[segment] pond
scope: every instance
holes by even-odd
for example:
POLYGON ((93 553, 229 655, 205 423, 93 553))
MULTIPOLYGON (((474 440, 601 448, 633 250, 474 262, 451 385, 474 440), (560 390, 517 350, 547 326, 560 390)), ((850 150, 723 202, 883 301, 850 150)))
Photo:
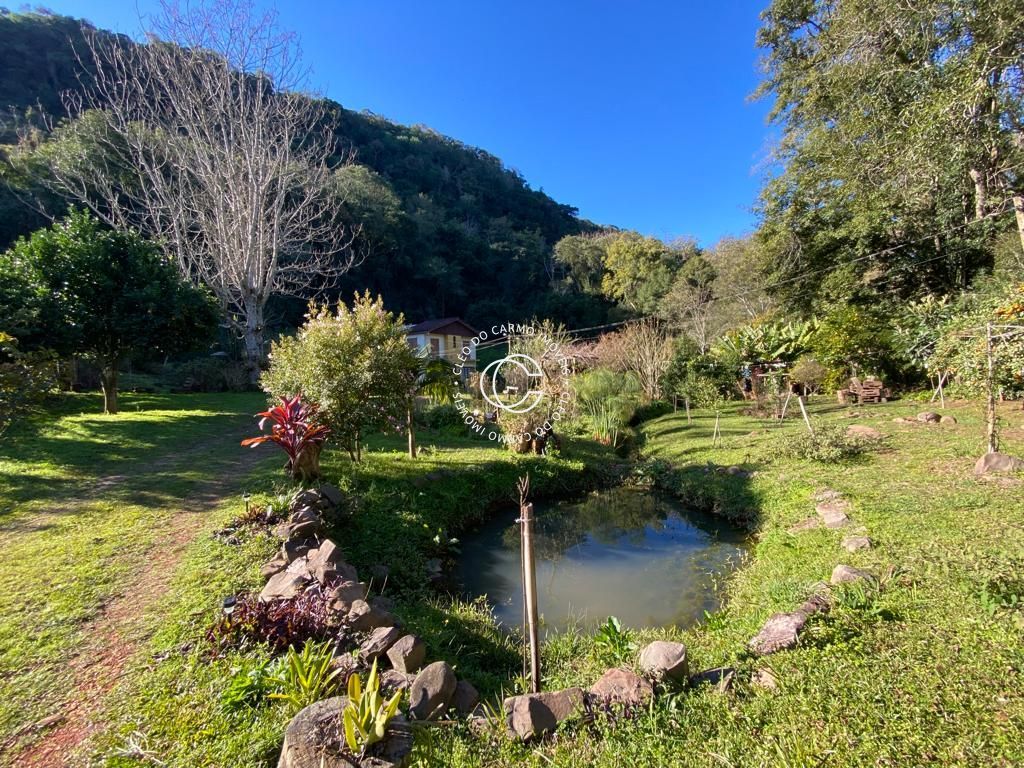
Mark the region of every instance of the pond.
MULTIPOLYGON (((669 498, 639 489, 617 488, 592 494, 583 502, 535 505, 535 544, 539 609, 545 630, 560 630, 575 622, 591 628, 613 614, 629 627, 689 626, 720 605, 715 585, 737 565, 746 547, 746 535, 720 520, 688 510, 669 498)), ((464 539, 456 576, 468 596, 487 595, 498 621, 509 627, 522 625, 522 587, 518 511, 512 508, 464 539)))

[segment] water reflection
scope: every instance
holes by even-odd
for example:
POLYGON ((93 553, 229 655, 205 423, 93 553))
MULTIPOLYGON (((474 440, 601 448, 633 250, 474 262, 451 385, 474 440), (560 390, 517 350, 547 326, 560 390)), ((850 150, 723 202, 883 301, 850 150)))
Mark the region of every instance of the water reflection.
MULTIPOLYGON (((718 606, 713 581, 734 566, 745 545, 743 534, 717 520, 683 510, 673 501, 652 493, 634 489, 618 488, 595 494, 583 502, 538 507, 535 539, 539 604, 546 628, 561 629, 574 617, 591 626, 614 614, 631 627, 690 625, 718 606)), ((468 594, 487 594, 501 623, 512 626, 522 623, 522 593, 517 512, 512 509, 464 541, 458 575, 468 594)))

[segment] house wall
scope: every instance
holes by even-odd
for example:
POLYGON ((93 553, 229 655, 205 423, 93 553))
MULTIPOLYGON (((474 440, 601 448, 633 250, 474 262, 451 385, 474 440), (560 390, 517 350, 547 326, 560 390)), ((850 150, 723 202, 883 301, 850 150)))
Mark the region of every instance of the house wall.
MULTIPOLYGON (((451 362, 456 362, 463 346, 468 346, 471 338, 458 335, 428 333, 409 334, 408 338, 410 345, 418 349, 425 346, 435 349, 434 341, 436 341, 436 356, 451 362)), ((469 368, 475 367, 476 355, 476 348, 470 345, 470 354, 465 364, 469 368)))

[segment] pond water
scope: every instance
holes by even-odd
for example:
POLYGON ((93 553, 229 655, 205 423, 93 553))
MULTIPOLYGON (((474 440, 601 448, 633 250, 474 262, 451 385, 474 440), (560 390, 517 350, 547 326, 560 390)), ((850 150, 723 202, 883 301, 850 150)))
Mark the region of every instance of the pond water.
MULTIPOLYGON (((737 565, 746 546, 746 535, 717 519, 691 512, 666 497, 639 489, 617 488, 593 494, 581 502, 535 506, 535 544, 539 609, 545 630, 559 630, 574 622, 591 627, 614 615, 629 627, 689 626, 720 605, 714 585, 737 565)), ((522 588, 518 510, 512 508, 463 540, 462 553, 456 575, 469 596, 487 595, 498 621, 510 627, 522 624, 522 588)))

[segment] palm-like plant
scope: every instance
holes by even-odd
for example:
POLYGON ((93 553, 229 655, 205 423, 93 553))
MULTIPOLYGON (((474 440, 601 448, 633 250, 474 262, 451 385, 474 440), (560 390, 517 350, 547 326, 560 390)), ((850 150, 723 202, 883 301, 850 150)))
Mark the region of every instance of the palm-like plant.
POLYGON ((327 426, 317 423, 318 407, 315 403, 304 403, 300 395, 291 398, 281 397, 281 404, 255 415, 260 418, 259 427, 262 431, 269 422, 271 426, 270 433, 243 440, 241 446, 252 447, 268 442, 277 443, 289 457, 286 469, 296 480, 307 481, 319 477, 319 455, 323 444, 330 432, 327 426))

